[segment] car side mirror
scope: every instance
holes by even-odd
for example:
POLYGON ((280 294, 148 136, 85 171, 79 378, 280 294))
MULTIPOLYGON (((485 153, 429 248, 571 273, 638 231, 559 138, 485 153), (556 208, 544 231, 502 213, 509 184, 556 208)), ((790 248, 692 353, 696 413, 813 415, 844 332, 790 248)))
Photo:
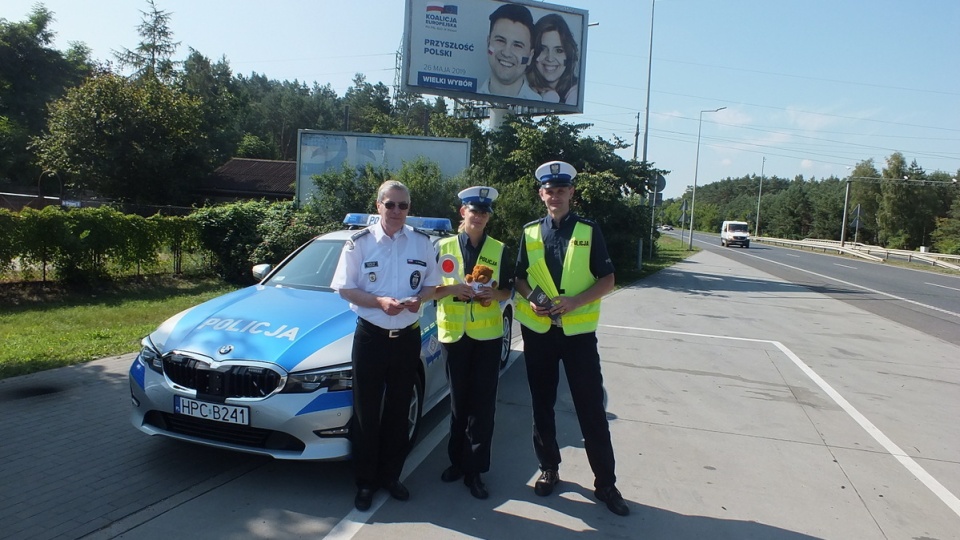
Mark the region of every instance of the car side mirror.
POLYGON ((272 269, 272 265, 268 264, 260 264, 253 266, 252 271, 253 276, 258 282, 262 280, 272 269))

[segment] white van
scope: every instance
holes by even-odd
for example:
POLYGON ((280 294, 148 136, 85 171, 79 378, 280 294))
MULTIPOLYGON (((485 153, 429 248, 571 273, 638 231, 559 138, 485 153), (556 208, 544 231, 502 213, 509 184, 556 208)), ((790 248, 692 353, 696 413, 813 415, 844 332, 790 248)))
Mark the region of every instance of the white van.
POLYGON ((746 222, 738 221, 723 221, 720 234, 720 240, 721 246, 728 247, 732 245, 739 245, 745 248, 749 248, 750 240, 748 225, 746 222))

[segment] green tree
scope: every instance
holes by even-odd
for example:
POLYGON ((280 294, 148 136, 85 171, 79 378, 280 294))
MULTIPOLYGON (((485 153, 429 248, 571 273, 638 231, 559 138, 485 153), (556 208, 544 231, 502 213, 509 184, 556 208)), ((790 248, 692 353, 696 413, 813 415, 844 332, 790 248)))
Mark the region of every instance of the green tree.
POLYGON ((169 83, 174 80, 177 62, 171 60, 180 43, 173 41, 173 33, 170 27, 171 13, 158 9, 154 0, 146 0, 150 11, 141 11, 142 17, 141 22, 137 28, 141 41, 134 50, 124 49, 118 52, 114 52, 114 56, 122 67, 133 67, 133 78, 139 80, 154 79, 169 83))
POLYGON ((152 80, 132 82, 111 73, 100 73, 52 104, 48 132, 35 140, 41 167, 69 176, 68 184, 75 188, 92 190, 112 199, 139 203, 174 204, 190 201, 189 188, 210 169, 202 151, 205 134, 200 131, 201 108, 197 99, 152 80))
POLYGON ((278 158, 278 150, 275 146, 270 144, 259 137, 249 133, 245 133, 242 137, 235 152, 235 157, 255 159, 266 159, 273 160, 278 158))
POLYGON ((897 151, 886 159, 886 166, 883 170, 883 180, 880 185, 880 195, 877 213, 878 231, 877 231, 879 243, 887 247, 908 249, 911 244, 917 242, 916 238, 912 237, 909 225, 909 213, 907 206, 912 204, 910 199, 913 189, 901 180, 907 177, 907 166, 903 155, 897 151))
POLYGON ((0 182, 5 179, 14 184, 33 185, 42 171, 35 163, 34 153, 29 147, 30 137, 41 134, 46 124, 48 103, 62 96, 66 89, 79 83, 91 72, 88 48, 82 44, 73 44, 65 54, 51 47, 55 34, 51 28, 55 19, 52 12, 38 3, 24 22, 12 23, 0 18, 0 182))
POLYGON ((836 177, 831 177, 814 184, 809 191, 809 197, 811 204, 811 228, 809 233, 812 238, 840 240, 843 217, 843 206, 845 195, 845 183, 836 177))
MULTIPOLYGON (((853 211, 859 206, 858 228, 854 227, 855 238, 857 235, 861 241, 869 243, 877 243, 878 219, 878 212, 881 196, 881 188, 877 179, 881 176, 872 159, 868 159, 857 164, 850 175, 850 200, 848 206, 848 219, 852 221, 854 217, 853 211)), ((848 228, 852 226, 852 223, 848 223, 848 228)))
POLYGON ((259 156, 240 156, 237 151, 238 143, 242 143, 242 134, 239 117, 240 101, 235 92, 233 79, 229 64, 223 59, 214 63, 192 48, 190 54, 184 64, 183 72, 179 74, 179 88, 188 95, 198 99, 202 113, 198 129, 206 135, 201 149, 212 169, 220 165, 235 155, 242 157, 261 157, 259 156))
POLYGON ((392 134, 402 130, 397 129, 397 122, 391 119, 392 111, 389 88, 382 83, 371 84, 367 82, 365 76, 359 73, 354 78, 352 86, 347 89, 342 101, 349 122, 345 128, 348 131, 371 133, 385 133, 392 134))
POLYGON ((960 197, 955 197, 951 208, 947 217, 937 219, 937 227, 932 234, 932 240, 933 246, 937 252, 960 255, 960 197))

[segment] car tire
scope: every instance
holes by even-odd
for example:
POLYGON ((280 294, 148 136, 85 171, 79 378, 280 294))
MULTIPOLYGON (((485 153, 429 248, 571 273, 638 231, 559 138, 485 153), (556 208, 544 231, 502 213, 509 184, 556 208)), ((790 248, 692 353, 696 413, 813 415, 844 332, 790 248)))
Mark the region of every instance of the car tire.
POLYGON ((748 249, 750 245, 749 242, 745 242, 747 243, 744 243, 743 247, 748 249))
POLYGON ((509 359, 511 348, 513 329, 512 310, 508 308, 502 314, 503 334, 501 346, 500 370, 505 368, 509 359))
POLYGON ((408 409, 408 434, 411 448, 416 442, 419 435, 422 419, 424 396, 424 386, 423 377, 419 372, 415 378, 412 390, 410 403, 408 409))

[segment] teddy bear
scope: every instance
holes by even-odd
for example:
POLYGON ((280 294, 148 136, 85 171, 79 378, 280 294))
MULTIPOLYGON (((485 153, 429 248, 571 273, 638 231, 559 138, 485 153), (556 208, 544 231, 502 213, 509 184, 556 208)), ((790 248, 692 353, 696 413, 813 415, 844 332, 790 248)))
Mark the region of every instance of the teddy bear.
MULTIPOLYGON (((476 264, 471 274, 465 276, 466 283, 471 285, 476 293, 482 287, 496 288, 497 282, 492 279, 494 273, 493 269, 485 265, 476 264)), ((481 300, 481 305, 486 307, 492 303, 490 299, 481 300)))

